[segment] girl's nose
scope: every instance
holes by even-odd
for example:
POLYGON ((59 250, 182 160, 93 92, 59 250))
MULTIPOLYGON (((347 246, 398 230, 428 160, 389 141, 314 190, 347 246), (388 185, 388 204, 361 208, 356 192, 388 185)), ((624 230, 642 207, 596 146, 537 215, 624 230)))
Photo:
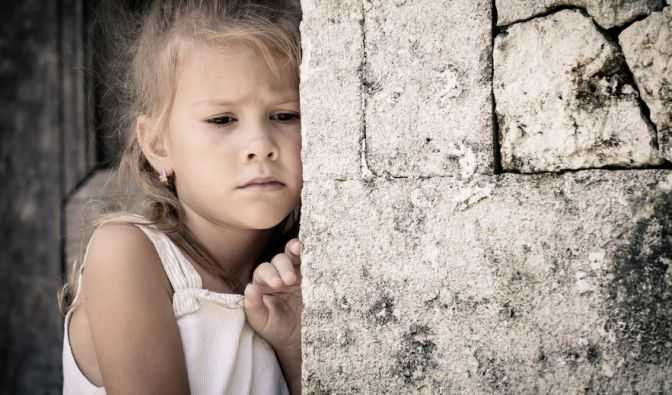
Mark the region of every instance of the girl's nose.
POLYGON ((278 154, 276 149, 272 147, 268 147, 271 149, 267 149, 259 148, 261 149, 248 150, 246 156, 247 161, 250 161, 256 159, 266 158, 273 161, 277 159, 278 154))
POLYGON ((267 133, 259 133, 255 139, 249 142, 244 152, 244 161, 248 162, 256 160, 262 161, 265 160, 269 160, 274 161, 278 159, 279 154, 277 145, 270 138, 267 133))

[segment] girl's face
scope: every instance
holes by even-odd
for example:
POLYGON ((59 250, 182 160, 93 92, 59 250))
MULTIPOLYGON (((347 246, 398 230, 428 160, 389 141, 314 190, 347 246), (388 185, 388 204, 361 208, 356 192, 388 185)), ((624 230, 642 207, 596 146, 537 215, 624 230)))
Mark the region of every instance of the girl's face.
POLYGON ((290 65, 280 67, 280 75, 274 75, 260 54, 248 47, 241 45, 231 45, 224 48, 214 48, 203 45, 190 48, 180 65, 173 107, 168 121, 167 146, 170 167, 175 173, 176 186, 180 202, 187 210, 215 224, 245 229, 269 229, 283 220, 299 202, 302 184, 300 117, 299 98, 296 72, 290 65), (273 177, 284 185, 275 188, 241 187, 256 177, 273 177))

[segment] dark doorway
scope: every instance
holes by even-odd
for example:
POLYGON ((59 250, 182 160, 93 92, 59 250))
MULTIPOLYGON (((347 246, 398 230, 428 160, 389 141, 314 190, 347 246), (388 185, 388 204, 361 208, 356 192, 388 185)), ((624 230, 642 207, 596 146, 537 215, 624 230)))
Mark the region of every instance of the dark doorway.
MULTIPOLYGON (((5 242, 0 255, 0 367, 0 394, 60 394, 62 390, 62 360, 63 318, 59 312, 56 294, 64 282, 67 269, 66 242, 67 205, 95 173, 112 165, 118 156, 119 144, 101 122, 101 71, 96 67, 95 54, 105 46, 93 23, 98 1, 73 0, 45 1, 30 0, 5 4, 0 19, 0 85, 2 90, 0 112, 0 178, 3 182, 0 200, 1 230, 5 242)), ((129 1, 136 9, 143 2, 129 1)))

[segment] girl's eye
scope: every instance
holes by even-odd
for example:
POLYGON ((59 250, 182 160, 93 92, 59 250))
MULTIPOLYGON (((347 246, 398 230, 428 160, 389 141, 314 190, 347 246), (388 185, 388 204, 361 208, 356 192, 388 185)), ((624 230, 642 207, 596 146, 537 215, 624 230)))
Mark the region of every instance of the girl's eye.
POLYGON ((224 115, 220 116, 218 116, 213 118, 207 119, 206 122, 217 125, 226 126, 234 122, 236 120, 232 116, 224 115))
POLYGON ((298 113, 291 112, 289 113, 278 113, 271 115, 271 120, 277 121, 286 122, 292 121, 300 119, 300 114, 298 113))

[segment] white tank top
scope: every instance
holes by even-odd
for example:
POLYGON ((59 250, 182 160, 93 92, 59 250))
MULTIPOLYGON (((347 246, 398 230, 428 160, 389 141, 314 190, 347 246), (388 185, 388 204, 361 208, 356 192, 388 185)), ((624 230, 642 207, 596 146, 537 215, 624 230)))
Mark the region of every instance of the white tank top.
MULTIPOLYGON (((289 390, 274 352, 268 343, 248 326, 242 304, 244 295, 218 293, 203 289, 201 277, 181 251, 166 235, 150 225, 137 225, 144 232, 154 245, 174 290, 173 305, 183 347, 191 393, 195 395, 248 394, 289 394, 289 390)), ((64 326, 63 365, 63 395, 107 394, 104 388, 96 386, 81 372, 72 354, 68 331, 72 309, 66 313, 64 326)), ((77 301, 81 284, 81 277, 73 304, 77 301)), ((85 263, 91 241, 89 240, 84 257, 85 263)), ((143 217, 132 218, 143 221, 143 217)))

